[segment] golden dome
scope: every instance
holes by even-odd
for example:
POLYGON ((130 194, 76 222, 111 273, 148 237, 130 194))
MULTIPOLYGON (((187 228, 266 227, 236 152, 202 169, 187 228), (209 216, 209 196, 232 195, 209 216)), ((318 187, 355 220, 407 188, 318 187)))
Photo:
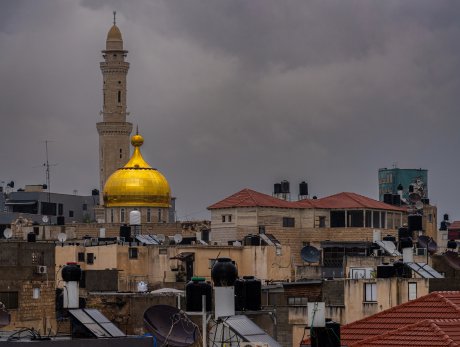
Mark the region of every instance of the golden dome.
POLYGON ((141 135, 137 134, 131 137, 131 142, 134 147, 134 152, 131 158, 126 165, 113 173, 106 181, 103 192, 105 207, 156 207, 169 208, 171 195, 169 185, 166 179, 158 170, 151 167, 143 158, 140 151, 140 147, 144 141, 141 135))
POLYGON ((122 41, 122 37, 121 32, 118 27, 114 24, 109 31, 107 35, 107 41, 122 41))

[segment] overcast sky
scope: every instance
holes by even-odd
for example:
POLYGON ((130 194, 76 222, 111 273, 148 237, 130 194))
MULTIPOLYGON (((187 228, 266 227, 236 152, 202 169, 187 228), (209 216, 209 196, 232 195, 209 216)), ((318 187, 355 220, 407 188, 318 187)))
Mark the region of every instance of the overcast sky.
POLYGON ((427 0, 383 1, 228 0, 188 1, 165 0, 107 1, 85 0, 1 0, 0 5, 0 116, 2 121, 0 143, 0 181, 16 180, 16 187, 44 182, 45 140, 50 140, 51 186, 54 192, 87 194, 98 185, 98 136, 96 128, 102 106, 102 77, 99 67, 107 33, 112 23, 112 11, 117 10, 117 23, 122 32, 131 65, 128 75, 128 108, 131 123, 138 124, 145 141, 142 151, 145 159, 166 176, 177 199, 178 218, 186 219, 208 218, 207 206, 246 187, 270 194, 275 181, 289 179, 295 196, 299 181, 307 180, 312 195, 322 197, 344 191, 354 192, 378 199, 377 170, 382 167, 428 168, 429 197, 440 211, 460 220, 459 150, 460 146, 460 1, 427 0))

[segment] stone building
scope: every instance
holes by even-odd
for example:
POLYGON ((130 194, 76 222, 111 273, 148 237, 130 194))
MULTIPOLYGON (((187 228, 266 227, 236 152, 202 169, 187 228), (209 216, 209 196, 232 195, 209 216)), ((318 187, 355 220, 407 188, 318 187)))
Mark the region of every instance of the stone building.
POLYGON ((3 329, 12 330, 23 327, 34 328, 44 335, 48 334, 50 330, 56 330, 55 300, 55 273, 54 269, 55 259, 55 245, 51 243, 19 242, 13 242, 1 241, 0 246, 0 270, 2 275, 0 279, 0 300, 6 307, 11 316, 11 324, 3 329))
POLYGON ((225 243, 231 240, 242 240, 246 234, 272 233, 283 245, 289 245, 296 264, 301 264, 300 250, 306 245, 321 246, 321 241, 327 240, 338 241, 373 241, 373 229, 382 229, 382 235, 396 235, 398 229, 407 219, 407 212, 405 208, 387 204, 353 193, 342 193, 319 199, 308 199, 297 201, 287 201, 248 189, 245 189, 208 207, 211 212, 211 240, 225 243))

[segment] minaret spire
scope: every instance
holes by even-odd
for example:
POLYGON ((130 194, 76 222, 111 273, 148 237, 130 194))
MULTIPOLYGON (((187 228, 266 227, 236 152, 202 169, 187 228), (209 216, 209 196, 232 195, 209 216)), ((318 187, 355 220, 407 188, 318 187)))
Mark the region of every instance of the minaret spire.
POLYGON ((116 11, 113 11, 113 24, 116 25, 116 11))

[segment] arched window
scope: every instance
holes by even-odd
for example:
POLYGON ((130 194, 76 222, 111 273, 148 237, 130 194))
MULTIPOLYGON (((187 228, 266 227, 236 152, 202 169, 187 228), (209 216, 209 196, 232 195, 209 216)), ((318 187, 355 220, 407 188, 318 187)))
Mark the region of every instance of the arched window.
POLYGON ((151 221, 151 210, 149 207, 147 210, 147 222, 150 223, 151 221))
POLYGON ((126 209, 122 208, 120 210, 120 222, 123 223, 125 222, 125 210, 126 209))
POLYGON ((121 160, 122 157, 122 150, 120 147, 120 153, 119 154, 121 160))
POLYGON ((118 91, 118 103, 121 103, 121 91, 118 91))

